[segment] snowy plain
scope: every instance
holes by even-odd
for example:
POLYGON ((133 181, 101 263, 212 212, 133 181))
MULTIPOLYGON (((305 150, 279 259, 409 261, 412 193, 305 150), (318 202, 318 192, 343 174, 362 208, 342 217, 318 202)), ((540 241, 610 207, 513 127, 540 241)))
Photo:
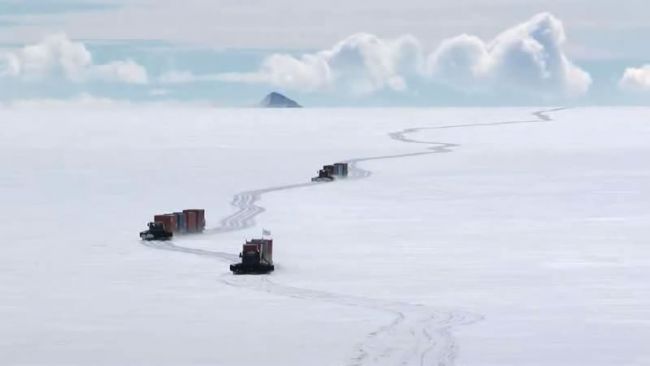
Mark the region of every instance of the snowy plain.
POLYGON ((650 365, 650 246, 650 108, 576 108, 533 114, 544 108, 263 110, 133 106, 94 108, 0 108, 0 199, 0 232, 0 365, 345 365, 589 366, 650 365), (237 193, 308 182, 321 165, 343 160, 378 157, 356 162, 355 177, 341 182, 272 190, 243 205, 266 210, 253 218, 256 225, 224 233, 214 230, 200 236, 176 238, 169 247, 144 247, 136 236, 153 214, 193 207, 206 208, 207 228, 219 228, 221 219, 240 211, 230 204, 237 193), (233 277, 228 270, 229 258, 237 254, 244 239, 260 235, 262 227, 274 232, 276 270, 271 276, 233 277))

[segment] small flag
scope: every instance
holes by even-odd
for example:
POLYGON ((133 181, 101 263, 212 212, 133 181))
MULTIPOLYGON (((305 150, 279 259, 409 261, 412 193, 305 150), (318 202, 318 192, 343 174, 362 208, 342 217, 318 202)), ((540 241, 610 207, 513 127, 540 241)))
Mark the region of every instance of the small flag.
POLYGON ((271 235, 271 231, 264 229, 262 231, 262 235, 265 236, 269 236, 271 235))

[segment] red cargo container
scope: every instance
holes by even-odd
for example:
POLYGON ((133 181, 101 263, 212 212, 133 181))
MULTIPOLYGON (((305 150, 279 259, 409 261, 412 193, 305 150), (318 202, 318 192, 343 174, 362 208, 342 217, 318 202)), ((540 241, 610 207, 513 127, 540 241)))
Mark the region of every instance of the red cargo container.
POLYGON ((171 232, 176 232, 177 230, 177 224, 175 215, 171 214, 164 214, 162 215, 155 215, 154 218, 154 222, 157 222, 162 223, 166 231, 171 232))
POLYGON ((198 220, 199 231, 202 232, 205 228, 206 224, 205 217, 205 210, 203 209, 198 209, 197 212, 198 216, 197 220, 198 220))
POLYGON ((198 216, 196 212, 191 210, 185 210, 182 212, 184 212, 186 220, 186 229, 188 233, 193 233, 199 231, 198 228, 198 216))
POLYGON ((205 221, 205 210, 203 209, 187 209, 182 211, 187 215, 187 213, 192 212, 196 214, 196 228, 193 232, 201 232, 204 230, 206 222, 205 221))
POLYGON ((253 251, 260 252, 260 245, 256 243, 247 243, 243 245, 243 252, 253 251))

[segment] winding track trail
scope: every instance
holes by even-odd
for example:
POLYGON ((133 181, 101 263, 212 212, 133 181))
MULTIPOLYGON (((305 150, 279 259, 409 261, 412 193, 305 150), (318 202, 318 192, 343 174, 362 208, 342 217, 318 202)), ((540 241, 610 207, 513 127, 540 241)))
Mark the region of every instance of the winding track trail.
MULTIPOLYGON (((377 365, 424 365, 447 366, 454 365, 457 355, 458 347, 451 331, 455 327, 473 323, 482 319, 480 315, 473 314, 459 309, 441 308, 338 294, 322 291, 300 288, 284 285, 271 281, 269 276, 233 276, 229 274, 221 277, 220 281, 226 285, 309 301, 317 301, 387 312, 395 316, 391 322, 371 332, 357 345, 349 362, 348 366, 377 365)), ((348 180, 363 179, 372 175, 371 171, 359 167, 359 163, 376 160, 395 159, 432 154, 448 153, 460 146, 452 143, 416 140, 407 136, 425 130, 480 127, 530 123, 542 123, 554 121, 547 113, 563 110, 565 108, 555 108, 531 113, 537 119, 410 128, 387 134, 392 139, 406 143, 426 145, 427 149, 421 152, 348 159, 350 170, 348 180)), ((205 230, 204 234, 216 234, 246 229, 255 225, 255 218, 266 210, 257 204, 264 194, 308 187, 325 183, 309 182, 305 183, 285 185, 241 192, 233 196, 231 205, 237 208, 236 212, 222 219, 217 227, 205 230)), ((143 242, 142 244, 152 248, 179 252, 209 257, 231 262, 238 260, 237 254, 180 246, 173 242, 143 242)))

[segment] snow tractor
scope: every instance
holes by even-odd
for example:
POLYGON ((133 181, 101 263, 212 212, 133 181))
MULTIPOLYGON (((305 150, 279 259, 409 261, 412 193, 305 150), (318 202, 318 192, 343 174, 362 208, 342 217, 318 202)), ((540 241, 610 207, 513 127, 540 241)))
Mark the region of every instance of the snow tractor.
POLYGON ((332 165, 324 165, 322 169, 318 171, 318 176, 311 179, 312 182, 330 182, 337 178, 344 178, 348 176, 348 163, 336 163, 332 165))
POLYGON ((322 169, 318 171, 318 176, 316 177, 311 178, 312 183, 313 182, 330 182, 334 180, 334 178, 330 173, 330 172, 324 169, 322 169))
POLYGON ((265 274, 274 270, 274 267, 272 257, 273 243, 272 239, 254 239, 250 241, 246 241, 239 256, 241 259, 241 263, 231 264, 230 269, 235 275, 246 274, 265 274))
POLYGON ((139 233, 142 240, 148 240, 146 241, 157 240, 167 240, 172 239, 173 233, 166 230, 164 224, 161 222, 148 222, 148 230, 139 233))

